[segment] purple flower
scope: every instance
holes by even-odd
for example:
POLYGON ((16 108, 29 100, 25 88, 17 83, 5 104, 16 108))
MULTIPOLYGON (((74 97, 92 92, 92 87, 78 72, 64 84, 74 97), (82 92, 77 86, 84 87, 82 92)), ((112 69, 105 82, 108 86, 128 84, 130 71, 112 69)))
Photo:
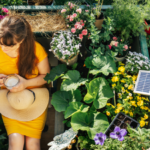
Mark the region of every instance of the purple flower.
POLYGON ((128 132, 124 129, 120 129, 120 127, 116 126, 114 130, 115 131, 110 133, 110 137, 114 139, 118 139, 119 141, 123 141, 124 139, 124 137, 127 133, 128 132))
POLYGON ((95 144, 99 145, 97 144, 102 145, 103 145, 105 140, 106 140, 106 135, 101 132, 99 133, 97 133, 94 138, 95 144))

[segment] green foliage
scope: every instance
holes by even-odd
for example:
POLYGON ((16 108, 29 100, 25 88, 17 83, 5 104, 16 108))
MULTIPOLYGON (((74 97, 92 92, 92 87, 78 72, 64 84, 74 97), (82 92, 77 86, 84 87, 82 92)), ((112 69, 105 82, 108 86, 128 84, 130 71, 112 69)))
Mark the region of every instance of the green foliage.
POLYGON ((150 47, 150 35, 147 35, 147 45, 149 49, 150 47))
POLYGON ((113 5, 112 3, 113 9, 109 10, 110 19, 111 17, 114 21, 114 27, 116 32, 120 34, 121 34, 122 41, 127 40, 133 36, 139 36, 140 32, 141 34, 145 34, 144 29, 144 19, 147 18, 148 14, 149 4, 145 5, 139 4, 141 5, 137 6, 139 2, 139 0, 114 0, 114 1, 113 5))
POLYGON ((71 70, 67 72, 67 73, 61 78, 66 80, 63 80, 63 81, 61 85, 61 90, 64 91, 75 90, 80 86, 85 84, 88 80, 89 79, 81 78, 80 77, 80 73, 76 70, 72 70, 71 72, 71 70))
POLYGON ((78 138, 78 142, 80 146, 80 149, 89 149, 90 145, 94 144, 94 141, 88 138, 88 136, 79 136, 78 138))
POLYGON ((65 64, 61 64, 57 66, 53 68, 52 68, 51 72, 46 75, 44 79, 45 80, 49 83, 52 81, 54 81, 60 77, 64 75, 64 74, 67 70, 67 68, 65 64))
POLYGON ((109 124, 107 118, 104 114, 97 112, 98 113, 94 113, 90 111, 89 112, 89 113, 82 112, 78 112, 73 115, 71 119, 71 125, 73 129, 77 131, 78 130, 87 131, 88 135, 90 139, 93 139, 96 133, 103 132, 108 128, 109 124))
POLYGON ((93 104, 97 110, 98 109, 105 107, 108 100, 109 99, 113 97, 114 95, 106 79, 100 77, 95 79, 94 79, 89 83, 90 84, 86 83, 87 91, 88 91, 84 98, 84 100, 86 103, 90 103, 93 102, 93 104))
POLYGON ((17 5, 22 5, 25 0, 0 0, 0 5, 4 6, 17 5))

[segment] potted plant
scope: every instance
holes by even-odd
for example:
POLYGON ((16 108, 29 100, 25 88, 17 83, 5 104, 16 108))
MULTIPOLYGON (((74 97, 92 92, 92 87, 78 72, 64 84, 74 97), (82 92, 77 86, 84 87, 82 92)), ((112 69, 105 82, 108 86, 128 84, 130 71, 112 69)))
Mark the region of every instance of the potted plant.
POLYGON ((127 53, 129 49, 128 45, 123 43, 122 40, 117 40, 120 38, 114 37, 113 38, 113 39, 110 44, 109 46, 108 44, 109 49, 112 50, 112 51, 114 54, 116 61, 123 61, 124 60, 127 53))
POLYGON ((103 0, 94 0, 97 1, 96 7, 92 8, 94 9, 94 13, 96 17, 95 26, 100 30, 102 27, 103 22, 104 18, 104 16, 102 12, 101 11, 103 3, 103 0))
POLYGON ((146 19, 149 14, 148 15, 148 10, 150 6, 149 6, 150 4, 149 3, 139 4, 139 0, 118 0, 114 0, 113 5, 112 3, 113 9, 108 9, 106 15, 113 19, 114 21, 115 34, 116 36, 120 36, 123 41, 132 40, 133 37, 136 37, 140 35, 138 34, 145 34, 144 29, 144 23, 145 17, 146 19))
POLYGON ((62 62, 68 64, 66 65, 71 65, 75 63, 76 62, 77 62, 79 52, 80 54, 80 50, 79 50, 81 45, 79 39, 69 31, 60 31, 56 33, 54 33, 53 38, 50 44, 51 46, 51 50, 49 51, 52 51, 57 58, 62 62))

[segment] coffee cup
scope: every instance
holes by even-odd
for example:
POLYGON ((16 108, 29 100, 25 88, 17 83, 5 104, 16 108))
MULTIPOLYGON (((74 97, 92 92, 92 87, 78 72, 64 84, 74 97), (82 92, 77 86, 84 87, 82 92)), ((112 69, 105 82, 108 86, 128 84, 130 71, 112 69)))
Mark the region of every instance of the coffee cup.
POLYGON ((3 81, 4 84, 7 89, 11 89, 16 86, 19 82, 19 79, 17 75, 13 74, 6 76, 3 81))

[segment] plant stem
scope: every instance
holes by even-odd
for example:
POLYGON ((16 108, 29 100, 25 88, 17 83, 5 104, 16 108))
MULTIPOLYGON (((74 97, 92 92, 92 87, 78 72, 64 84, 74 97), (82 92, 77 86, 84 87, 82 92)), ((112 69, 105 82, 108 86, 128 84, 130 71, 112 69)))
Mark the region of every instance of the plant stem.
POLYGON ((114 95, 114 105, 116 108, 116 99, 115 94, 115 90, 113 91, 114 95))
POLYGON ((87 76, 87 80, 89 77, 89 73, 90 69, 89 67, 88 75, 87 76))

